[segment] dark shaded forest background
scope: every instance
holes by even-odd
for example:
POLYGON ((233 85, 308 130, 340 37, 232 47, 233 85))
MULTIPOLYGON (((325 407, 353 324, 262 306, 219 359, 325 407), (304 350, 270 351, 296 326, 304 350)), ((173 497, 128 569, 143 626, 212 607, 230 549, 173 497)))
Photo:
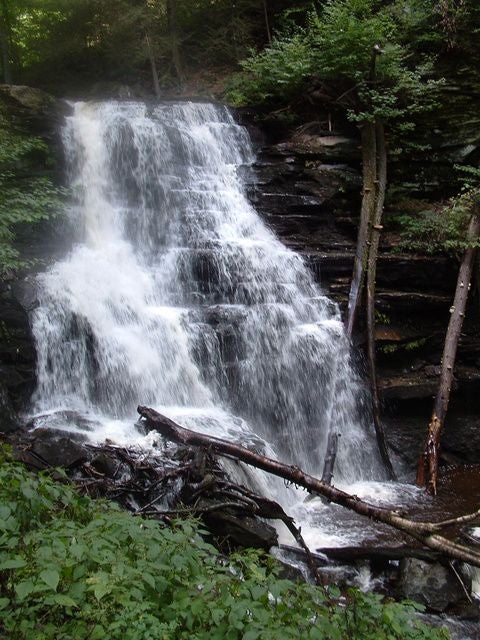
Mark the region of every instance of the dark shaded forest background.
POLYGON ((2 36, 2 61, 4 80, 19 83, 29 83, 59 94, 83 91, 97 82, 118 82, 131 84, 139 90, 152 91, 150 60, 155 59, 161 86, 171 87, 195 76, 211 73, 224 76, 254 49, 258 49, 267 43, 275 30, 302 24, 313 4, 279 0, 123 0, 1 0, 2 36))

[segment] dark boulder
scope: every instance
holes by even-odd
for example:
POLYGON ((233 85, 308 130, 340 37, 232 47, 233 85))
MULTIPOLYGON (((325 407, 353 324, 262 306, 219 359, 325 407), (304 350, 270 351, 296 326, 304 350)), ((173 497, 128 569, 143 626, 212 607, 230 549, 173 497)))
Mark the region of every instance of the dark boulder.
POLYGON ((4 279, 0 284, 0 392, 9 410, 2 412, 2 418, 0 422, 0 430, 11 430, 19 421, 17 414, 25 409, 35 385, 36 354, 34 341, 31 330, 28 311, 15 296, 14 278, 8 279, 4 279))
POLYGON ((400 578, 398 588, 398 595, 403 598, 407 598, 419 602, 427 607, 430 611, 441 612, 454 605, 461 603, 467 599, 465 589, 468 593, 471 589, 471 579, 465 573, 460 577, 461 571, 460 567, 454 571, 451 567, 447 567, 437 562, 433 563, 414 558, 407 558, 401 561, 400 578))

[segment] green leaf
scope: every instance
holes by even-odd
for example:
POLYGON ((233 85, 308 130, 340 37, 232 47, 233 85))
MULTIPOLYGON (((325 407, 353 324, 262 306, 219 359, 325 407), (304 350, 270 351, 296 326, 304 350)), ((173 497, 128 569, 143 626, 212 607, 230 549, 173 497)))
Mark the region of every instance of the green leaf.
POLYGON ((13 559, 7 560, 1 563, 0 564, 0 571, 21 568, 27 565, 26 564, 26 563, 23 559, 19 558, 15 558, 13 559))
POLYGON ((154 589, 156 584, 155 579, 151 574, 144 572, 142 575, 142 579, 150 586, 154 589))
POLYGON ((92 631, 90 636, 91 640, 104 640, 107 636, 106 629, 102 625, 96 624, 92 631))
POLYGON ((78 607, 78 605, 70 596, 63 594, 55 594, 53 597, 53 601, 57 604, 68 607, 78 607))
POLYGON ((11 510, 9 506, 7 505, 1 505, 0 508, 0 519, 3 520, 7 519, 11 514, 11 510))
POLYGON ((23 600, 35 590, 35 586, 32 581, 24 581, 15 585, 15 591, 19 599, 23 600))
POLYGON ((97 600, 100 600, 111 591, 111 587, 107 584, 103 582, 100 582, 94 586, 94 595, 97 600))
POLYGON ((52 590, 56 591, 60 578, 59 574, 56 570, 50 569, 49 570, 45 570, 40 573, 40 577, 52 590))

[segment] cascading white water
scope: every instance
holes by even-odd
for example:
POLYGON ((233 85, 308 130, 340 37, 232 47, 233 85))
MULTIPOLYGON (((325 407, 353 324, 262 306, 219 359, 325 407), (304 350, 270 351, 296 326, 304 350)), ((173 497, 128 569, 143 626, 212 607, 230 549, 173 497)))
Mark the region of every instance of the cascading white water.
POLYGON ((382 477, 361 384, 351 365, 349 349, 337 307, 323 295, 299 256, 283 246, 261 220, 246 198, 237 168, 255 160, 248 134, 222 105, 184 103, 155 105, 110 102, 75 105, 63 134, 75 199, 70 213, 79 231, 78 241, 67 258, 57 263, 39 278, 40 304, 34 315, 33 328, 38 348, 38 387, 33 399, 36 414, 68 410, 79 412, 98 425, 95 436, 139 440, 134 425, 137 404, 150 405, 188 427, 259 446, 314 473, 321 474, 329 424, 333 423, 342 436, 334 478, 349 482, 382 477))

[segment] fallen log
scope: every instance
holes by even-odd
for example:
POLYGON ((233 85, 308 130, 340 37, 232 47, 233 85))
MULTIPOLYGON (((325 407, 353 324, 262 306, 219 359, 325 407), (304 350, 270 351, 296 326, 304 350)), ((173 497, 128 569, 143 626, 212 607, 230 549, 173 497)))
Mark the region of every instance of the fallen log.
POLYGON ((441 553, 419 547, 417 548, 412 546, 404 547, 366 546, 364 547, 322 547, 316 550, 316 553, 321 554, 332 560, 340 561, 349 563, 360 560, 367 560, 379 562, 384 562, 395 561, 407 558, 414 558, 430 562, 438 561, 441 557, 441 553))
MULTIPOLYGON (((332 561, 338 564, 346 565, 350 565, 360 561, 369 561, 372 565, 386 565, 393 561, 399 561, 404 559, 413 558, 432 563, 441 561, 442 555, 438 552, 433 551, 420 546, 403 546, 397 547, 373 546, 326 547, 321 547, 316 549, 312 556, 319 567, 328 566, 332 561)), ((304 559, 304 553, 303 549, 280 543, 279 548, 291 555, 299 559, 304 559)))
POLYGON ((308 491, 325 497, 330 501, 371 519, 388 525, 414 538, 430 549, 437 551, 449 558, 453 558, 480 567, 480 553, 468 546, 451 541, 438 533, 445 526, 450 526, 458 521, 463 523, 480 517, 480 509, 474 513, 459 518, 437 523, 416 521, 407 518, 398 510, 378 507, 334 487, 304 472, 299 467, 287 465, 249 450, 244 447, 219 438, 198 433, 184 428, 149 407, 139 406, 138 412, 150 429, 157 431, 165 437, 175 442, 190 446, 205 447, 218 455, 226 455, 282 478, 304 488, 308 491))

